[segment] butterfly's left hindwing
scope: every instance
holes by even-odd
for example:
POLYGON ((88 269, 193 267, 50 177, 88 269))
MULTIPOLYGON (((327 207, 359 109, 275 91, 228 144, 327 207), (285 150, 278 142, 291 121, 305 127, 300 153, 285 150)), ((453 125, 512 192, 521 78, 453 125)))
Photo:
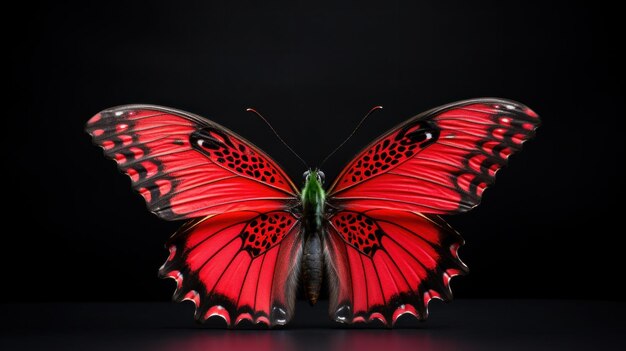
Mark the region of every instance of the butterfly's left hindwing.
POLYGON ((215 315, 222 317, 230 328, 245 320, 271 326, 285 324, 292 317, 301 249, 300 223, 291 213, 283 211, 274 211, 266 213, 240 211, 221 214, 189 222, 176 233, 167 244, 171 254, 159 272, 161 277, 174 279, 178 284, 173 298, 178 301, 191 300, 196 304, 195 318, 201 322, 215 315))

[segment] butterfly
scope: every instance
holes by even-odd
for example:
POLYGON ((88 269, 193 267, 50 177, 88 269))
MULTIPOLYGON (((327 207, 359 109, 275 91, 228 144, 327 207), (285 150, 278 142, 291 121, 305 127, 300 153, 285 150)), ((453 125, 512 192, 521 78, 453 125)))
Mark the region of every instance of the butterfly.
POLYGON ((276 162, 252 143, 217 123, 188 112, 152 105, 128 105, 105 110, 90 118, 85 128, 93 139, 131 180, 133 188, 143 196, 150 211, 165 220, 188 220, 166 243, 170 255, 159 271, 161 277, 176 280, 175 301, 193 301, 196 307, 195 319, 202 322, 213 316, 222 317, 230 328, 245 320, 270 326, 284 325, 293 317, 297 286, 302 283, 307 300, 314 304, 319 297, 323 277, 327 277, 329 287, 330 317, 337 322, 352 323, 378 320, 390 327, 405 313, 426 320, 431 299, 451 300, 450 278, 469 272, 459 257, 458 250, 465 240, 438 216, 462 213, 478 205, 485 189, 494 183, 496 173, 535 131, 540 124, 538 115, 523 104, 503 99, 483 98, 458 102, 435 108, 411 118, 380 136, 356 155, 329 186, 325 187, 325 174, 319 168, 305 171, 303 186, 299 189, 276 162))

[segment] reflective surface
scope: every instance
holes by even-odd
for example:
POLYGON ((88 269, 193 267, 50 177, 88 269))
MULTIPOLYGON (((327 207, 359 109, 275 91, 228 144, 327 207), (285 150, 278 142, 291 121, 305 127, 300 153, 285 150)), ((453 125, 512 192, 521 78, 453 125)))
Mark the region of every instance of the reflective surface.
POLYGON ((276 330, 230 330, 218 329, 222 324, 219 320, 205 326, 195 324, 191 317, 193 307, 189 304, 156 303, 76 304, 0 304, 0 350, 53 349, 126 350, 248 350, 260 351, 289 350, 460 350, 484 350, 603 349, 622 349, 625 344, 626 327, 622 317, 626 312, 626 304, 617 302, 524 300, 458 300, 445 306, 436 302, 431 305, 431 318, 424 324, 403 316, 396 329, 357 328, 338 325, 326 320, 324 301, 313 309, 305 303, 298 303, 296 319, 287 328, 276 330))

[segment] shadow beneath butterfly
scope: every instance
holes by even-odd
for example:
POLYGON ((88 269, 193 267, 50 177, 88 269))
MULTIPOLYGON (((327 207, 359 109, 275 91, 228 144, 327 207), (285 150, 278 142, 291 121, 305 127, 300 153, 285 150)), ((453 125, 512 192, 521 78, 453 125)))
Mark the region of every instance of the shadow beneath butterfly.
POLYGON ((0 350, 9 350, 125 350, 211 350, 224 351, 307 350, 352 351, 373 350, 380 351, 403 350, 589 350, 624 349, 623 317, 626 313, 626 306, 623 302, 568 300, 459 300, 445 306, 437 301, 430 305, 431 317, 424 324, 403 315, 393 330, 374 324, 345 326, 329 321, 327 315, 327 301, 313 307, 298 303, 294 320, 286 327, 268 330, 227 330, 223 321, 214 319, 203 325, 195 324, 191 318, 193 308, 192 304, 150 303, 54 303, 0 304, 0 350))
POLYGON ((332 322, 326 316, 326 306, 311 307, 304 303, 298 303, 296 317, 289 325, 269 330, 249 324, 240 325, 244 330, 225 330, 225 324, 218 319, 212 320, 196 329, 170 329, 148 347, 153 350, 252 350, 256 351, 293 350, 327 350, 331 351, 362 350, 373 350, 384 351, 388 350, 415 349, 423 350, 434 349, 440 350, 457 349, 462 346, 458 339, 450 338, 449 332, 453 334, 455 329, 445 323, 428 324, 420 322, 410 316, 402 316, 393 329, 386 328, 383 324, 377 321, 367 324, 345 325, 332 322))
POLYGON ((443 350, 460 348, 462 344, 454 340, 445 340, 422 330, 361 330, 292 329, 288 330, 276 330, 261 332, 248 330, 235 332, 222 330, 198 331, 191 333, 187 331, 180 331, 176 333, 169 333, 165 340, 159 340, 158 344, 153 343, 148 349, 169 351, 178 350, 244 350, 265 351, 288 350, 326 350, 330 351, 363 350, 427 350, 432 349, 443 350))

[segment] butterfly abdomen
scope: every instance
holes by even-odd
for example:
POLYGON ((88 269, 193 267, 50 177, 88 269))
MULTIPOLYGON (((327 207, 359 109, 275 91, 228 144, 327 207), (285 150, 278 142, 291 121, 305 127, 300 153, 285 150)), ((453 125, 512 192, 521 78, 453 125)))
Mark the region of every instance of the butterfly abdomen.
POLYGON ((302 192, 303 218, 303 234, 302 275, 305 293, 308 300, 312 305, 316 303, 319 296, 323 278, 324 260, 322 246, 323 242, 322 227, 322 221, 324 209, 325 197, 325 193, 322 187, 321 178, 317 176, 317 171, 310 171, 306 177, 306 181, 305 186, 302 192))
POLYGON ((305 239, 302 260, 303 258, 303 266, 302 271, 306 297, 312 306, 317 302, 322 284, 324 263, 323 258, 321 240, 321 236, 317 233, 313 233, 307 234, 305 228, 305 239))

